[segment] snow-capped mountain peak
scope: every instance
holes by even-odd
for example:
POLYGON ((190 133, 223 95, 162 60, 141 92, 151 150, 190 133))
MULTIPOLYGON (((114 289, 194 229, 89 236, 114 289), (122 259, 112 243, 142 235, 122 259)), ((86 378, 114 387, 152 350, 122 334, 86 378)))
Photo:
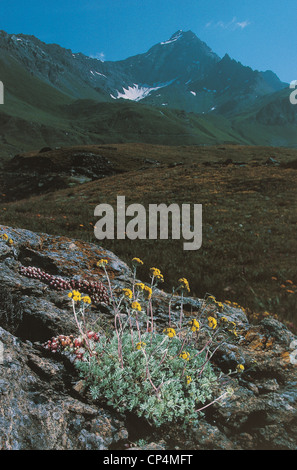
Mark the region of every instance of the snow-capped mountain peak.
POLYGON ((167 106, 174 109, 182 109, 188 112, 207 113, 213 111, 224 114, 237 112, 254 102, 258 97, 281 90, 285 85, 271 72, 260 73, 233 60, 227 55, 221 58, 213 52, 209 46, 202 41, 191 31, 184 31, 180 29, 167 40, 154 45, 147 52, 116 62, 104 62, 80 53, 74 53, 55 44, 47 44, 32 36, 20 34, 14 36, 0 30, 0 49, 2 62, 6 56, 8 65, 13 57, 17 64, 38 79, 77 99, 91 99, 110 102, 121 98, 154 106, 167 106))
POLYGON ((172 35, 170 39, 166 41, 159 43, 162 45, 167 45, 175 42, 183 36, 183 32, 184 31, 180 30, 178 31, 173 35, 172 35))

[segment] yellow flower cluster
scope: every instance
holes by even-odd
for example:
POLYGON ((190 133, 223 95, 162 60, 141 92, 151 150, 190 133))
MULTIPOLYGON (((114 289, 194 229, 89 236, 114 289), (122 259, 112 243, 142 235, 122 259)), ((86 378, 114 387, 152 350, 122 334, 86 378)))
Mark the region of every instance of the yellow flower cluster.
POLYGON ((13 245, 13 240, 10 238, 8 236, 5 232, 1 237, 2 240, 6 242, 11 246, 13 245))
POLYGON ((142 342, 138 342, 136 345, 136 349, 139 350, 145 347, 146 345, 146 343, 142 342))
POLYGON ((152 289, 148 286, 143 283, 139 282, 141 283, 135 283, 135 287, 136 287, 143 291, 147 294, 148 299, 150 299, 152 295, 152 289))
POLYGON ((220 318, 220 321, 224 323, 227 323, 228 321, 228 319, 224 316, 220 318))
POLYGON ((210 297, 209 295, 207 300, 212 301, 214 303, 218 306, 220 310, 224 308, 224 304, 222 302, 218 301, 217 301, 215 297, 211 295, 210 297))
POLYGON ((199 331, 200 327, 200 326, 199 322, 195 319, 192 319, 189 323, 188 321, 188 326, 192 327, 191 328, 191 331, 194 332, 195 332, 199 331))
POLYGON ((91 298, 89 296, 85 296, 83 297, 82 298, 83 302, 89 304, 91 304, 91 298))
POLYGON ((189 385, 192 381, 192 380, 191 376, 186 376, 187 385, 189 385))
POLYGON ((143 265, 143 261, 140 259, 136 257, 132 259, 132 262, 136 264, 143 265))
MULTIPOLYGON (((135 283, 135 287, 143 291, 147 294, 148 299, 150 299, 152 294, 152 289, 144 284, 139 282, 140 283, 135 283)), ((131 289, 125 288, 121 290, 122 291, 125 297, 131 300, 133 296, 133 293, 131 289)), ((136 300, 135 302, 133 302, 132 307, 133 308, 138 310, 141 311, 141 308, 137 307, 140 305, 136 300), (134 303, 134 307, 133 306, 134 303)))
POLYGON ((243 365, 242 364, 238 364, 236 368, 237 372, 242 373, 244 370, 245 369, 243 365))
POLYGON ((73 299, 72 300, 76 302, 77 301, 81 301, 82 297, 81 298, 81 293, 78 291, 74 290, 68 294, 68 297, 73 299))
POLYGON ((78 291, 74 290, 68 294, 68 297, 72 299, 75 302, 79 301, 83 301, 84 303, 91 304, 91 299, 90 297, 86 295, 87 296, 82 296, 82 294, 78 291))
POLYGON ((145 285, 144 287, 144 291, 145 291, 148 297, 148 299, 150 299, 152 295, 152 291, 151 287, 145 285))
POLYGON ((164 333, 170 338, 172 338, 176 336, 176 333, 174 329, 172 328, 167 328, 163 330, 163 334, 164 333))
POLYGON ((190 292, 190 289, 188 280, 185 278, 180 278, 178 282, 181 284, 181 288, 186 290, 186 291, 190 292))
POLYGON ((108 260, 104 259, 102 259, 98 261, 97 264, 98 267, 104 267, 108 264, 108 260))
POLYGON ((189 361, 190 357, 190 354, 188 352, 184 351, 180 354, 180 355, 179 357, 187 361, 189 361))
POLYGON ((131 290, 132 289, 125 288, 121 290, 123 291, 123 293, 125 296, 126 297, 130 299, 132 299, 133 294, 131 290))
POLYGON ((164 278, 162 274, 161 273, 160 269, 153 267, 151 268, 150 269, 150 270, 152 274, 152 276, 158 280, 162 281, 163 283, 164 279, 164 278))
POLYGON ((213 329, 215 329, 217 326, 217 321, 214 317, 210 316, 209 318, 208 316, 208 326, 213 329))
POLYGON ((136 310, 141 311, 142 308, 139 302, 135 301, 132 303, 132 309, 136 310))
POLYGON ((144 283, 140 283, 142 282, 138 283, 135 283, 135 287, 137 287, 142 290, 144 290, 145 286, 144 283))
POLYGON ((242 310, 243 312, 247 314, 248 313, 246 308, 242 306, 236 302, 232 302, 228 300, 224 300, 225 304, 227 304, 231 307, 237 308, 242 310))

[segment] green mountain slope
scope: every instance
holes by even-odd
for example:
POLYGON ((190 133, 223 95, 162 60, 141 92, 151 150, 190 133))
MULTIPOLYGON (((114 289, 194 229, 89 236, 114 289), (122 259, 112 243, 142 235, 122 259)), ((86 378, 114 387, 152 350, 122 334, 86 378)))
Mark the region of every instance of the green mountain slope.
POLYGON ((235 116, 232 122, 234 127, 241 136, 245 138, 249 138, 253 144, 279 146, 297 147, 297 106, 292 104, 289 99, 292 90, 288 88, 261 98, 253 105, 249 107, 246 111, 235 116))

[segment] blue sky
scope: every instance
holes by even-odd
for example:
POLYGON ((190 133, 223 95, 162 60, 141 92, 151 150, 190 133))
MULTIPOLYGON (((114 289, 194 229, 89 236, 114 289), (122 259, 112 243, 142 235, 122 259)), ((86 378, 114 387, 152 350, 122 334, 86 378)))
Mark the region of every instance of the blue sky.
POLYGON ((152 45, 165 40, 178 30, 192 30, 200 39, 205 41, 220 57, 227 53, 233 58, 258 70, 272 70, 284 81, 289 82, 297 79, 297 0, 215 0, 50 0, 15 0, 11 2, 0 0, 0 29, 10 33, 18 33, 31 34, 48 43, 56 43, 75 52, 79 52, 106 60, 116 60, 147 51, 152 45))

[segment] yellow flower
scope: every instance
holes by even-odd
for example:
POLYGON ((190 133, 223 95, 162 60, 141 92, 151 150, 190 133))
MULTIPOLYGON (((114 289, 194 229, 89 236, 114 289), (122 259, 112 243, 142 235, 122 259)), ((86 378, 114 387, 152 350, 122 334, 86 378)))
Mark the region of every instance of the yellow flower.
POLYGON ((149 269, 151 270, 149 271, 152 271, 152 274, 155 275, 160 274, 160 270, 157 268, 153 267, 149 269))
POLYGON ((212 296, 208 296, 208 300, 212 300, 212 301, 216 302, 216 301, 215 297, 211 295, 212 296))
POLYGON ((242 373, 244 370, 245 369, 243 365, 242 364, 238 364, 236 368, 237 372, 242 373))
POLYGON ((144 289, 148 296, 148 299, 150 299, 152 295, 152 289, 148 286, 144 286, 144 289))
POLYGON ((84 296, 82 299, 84 303, 91 304, 91 298, 88 296, 84 296))
POLYGON ((172 328, 167 328, 163 330, 163 334, 164 333, 170 338, 172 338, 176 336, 176 333, 174 329, 172 328))
POLYGON ((108 260, 104 259, 102 259, 98 261, 97 264, 98 267, 103 267, 108 264, 108 260))
POLYGON ((126 288, 124 288, 123 291, 124 295, 130 299, 132 299, 133 294, 131 290, 126 288))
POLYGON ((164 278, 162 274, 161 273, 160 269, 153 267, 151 268, 150 269, 150 270, 152 274, 152 276, 158 280, 160 280, 162 283, 164 280, 164 278))
POLYGON ((221 321, 225 323, 228 322, 228 319, 224 316, 220 318, 220 322, 221 321))
POLYGON ((187 384, 188 386, 192 381, 192 380, 191 376, 186 376, 187 384))
POLYGON ((145 286, 143 283, 135 283, 135 287, 138 287, 142 290, 144 290, 145 286))
POLYGON ((8 241, 9 245, 13 245, 13 240, 10 238, 8 241))
POLYGON ((185 360, 189 361, 190 357, 190 354, 188 352, 184 351, 180 354, 180 355, 179 357, 185 360))
POLYGON ((8 236, 5 232, 2 236, 2 239, 5 241, 7 241, 9 237, 8 236))
POLYGON ((140 259, 136 257, 132 259, 132 263, 133 262, 136 264, 143 265, 143 261, 140 259))
POLYGON ((142 342, 138 342, 136 345, 136 349, 139 350, 145 347, 146 345, 146 343, 142 342))
POLYGON ((198 321, 195 319, 194 319, 189 322, 188 323, 189 326, 191 326, 191 331, 195 332, 199 330, 200 329, 200 325, 198 321))
POLYGON ((136 310, 141 311, 141 306, 139 302, 135 301, 132 303, 132 309, 136 310))
POLYGON ((188 291, 189 292, 190 292, 189 283, 187 279, 185 278, 180 278, 178 282, 182 283, 181 284, 182 289, 184 289, 188 291))
POLYGON ((235 329, 233 330, 227 330, 234 335, 236 338, 238 335, 235 329))
POLYGON ((217 326, 217 320, 213 317, 209 316, 211 317, 208 317, 208 326, 213 329, 215 329, 217 326))
POLYGON ((68 294, 68 297, 73 299, 72 300, 76 302, 77 301, 81 301, 81 295, 78 291, 74 290, 68 294))

